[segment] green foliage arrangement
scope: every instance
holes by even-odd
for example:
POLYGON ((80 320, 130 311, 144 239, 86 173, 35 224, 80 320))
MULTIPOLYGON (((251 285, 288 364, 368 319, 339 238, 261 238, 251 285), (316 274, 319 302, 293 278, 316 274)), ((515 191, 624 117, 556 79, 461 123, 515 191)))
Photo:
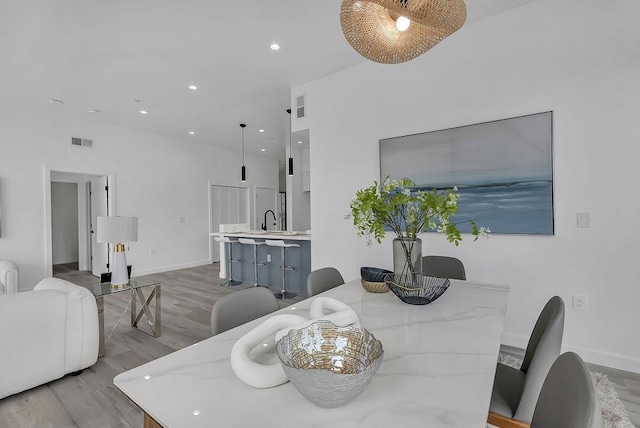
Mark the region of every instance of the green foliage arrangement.
MULTIPOLYGON (((385 228, 392 229, 398 238, 415 238, 422 232, 426 230, 432 230, 446 234, 448 241, 458 246, 462 238, 456 224, 449 219, 458 212, 458 201, 459 195, 456 187, 442 191, 435 189, 430 191, 414 190, 417 186, 411 179, 390 180, 388 176, 380 185, 377 181, 371 186, 357 191, 355 199, 350 204, 351 211, 346 217, 351 218, 359 236, 366 237, 368 246, 375 240, 380 244, 385 235, 385 228)), ((478 227, 475 221, 470 221, 472 228, 472 234, 475 240, 480 236, 486 236, 491 231, 484 227, 478 227)))

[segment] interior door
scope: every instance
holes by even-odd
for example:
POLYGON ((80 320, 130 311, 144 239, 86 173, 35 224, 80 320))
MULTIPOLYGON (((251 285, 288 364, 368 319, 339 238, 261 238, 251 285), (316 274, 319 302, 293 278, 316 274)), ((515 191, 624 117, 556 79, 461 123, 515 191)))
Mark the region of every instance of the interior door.
POLYGON ((278 225, 276 206, 276 193, 275 189, 267 188, 261 188, 257 187, 256 190, 255 216, 256 230, 260 230, 266 219, 266 224, 267 230, 276 230, 278 225), (274 213, 273 217, 270 213, 266 212, 270 210, 274 213))
POLYGON ((100 278, 100 274, 108 271, 108 244, 96 242, 97 233, 96 226, 98 216, 108 216, 108 201, 107 176, 99 176, 91 179, 89 183, 90 189, 90 227, 92 255, 92 274, 100 278))

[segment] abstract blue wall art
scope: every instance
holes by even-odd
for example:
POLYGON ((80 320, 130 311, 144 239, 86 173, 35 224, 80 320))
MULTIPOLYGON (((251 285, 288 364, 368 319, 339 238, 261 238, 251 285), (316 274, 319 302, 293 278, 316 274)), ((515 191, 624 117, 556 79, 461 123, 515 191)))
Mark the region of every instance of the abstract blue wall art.
POLYGON ((492 233, 511 234, 533 234, 554 235, 552 132, 552 111, 530 115, 418 134, 380 140, 380 162, 381 180, 388 176, 394 179, 408 177, 416 183, 418 189, 442 189, 457 186, 459 190, 459 210, 454 219, 462 232, 470 232, 467 220, 476 220, 481 225, 489 227, 492 233))

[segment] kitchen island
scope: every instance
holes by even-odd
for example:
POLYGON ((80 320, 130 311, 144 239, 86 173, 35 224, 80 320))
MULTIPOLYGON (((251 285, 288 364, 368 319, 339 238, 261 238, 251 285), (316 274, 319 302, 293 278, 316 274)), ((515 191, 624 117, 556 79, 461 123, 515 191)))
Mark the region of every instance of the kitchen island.
MULTIPOLYGON (((246 231, 214 232, 209 234, 213 237, 224 236, 234 239, 243 238, 252 238, 259 242, 266 240, 282 240, 288 243, 300 244, 300 248, 288 248, 286 258, 287 265, 295 269, 286 271, 286 287, 288 291, 306 294, 306 279, 311 270, 311 235, 303 232, 255 231, 246 231)), ((258 267, 258 284, 281 290, 281 255, 280 248, 263 245, 259 245, 257 251, 257 261, 265 264, 258 267)), ((233 279, 254 283, 253 246, 237 243, 233 243, 233 258, 240 260, 233 264, 233 279)), ((227 278, 227 255, 225 246, 221 242, 220 255, 220 278, 227 278)))

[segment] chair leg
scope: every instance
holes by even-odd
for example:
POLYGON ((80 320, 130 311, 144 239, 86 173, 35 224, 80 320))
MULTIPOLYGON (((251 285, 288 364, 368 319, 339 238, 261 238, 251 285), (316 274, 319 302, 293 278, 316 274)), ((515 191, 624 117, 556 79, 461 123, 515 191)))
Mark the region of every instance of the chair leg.
POLYGON ((228 278, 227 282, 223 285, 226 287, 232 286, 236 286, 242 284, 242 281, 235 280, 233 279, 232 268, 232 263, 234 262, 233 258, 232 247, 233 244, 230 241, 228 244, 227 242, 228 248, 228 253, 227 251, 228 259, 227 257, 228 272, 227 274, 228 278))
POLYGON ((275 297, 282 300, 287 299, 296 298, 297 294, 290 292, 286 290, 286 284, 285 279, 286 281, 285 272, 287 270, 293 270, 293 268, 287 267, 286 262, 285 256, 286 252, 285 251, 285 247, 281 247, 281 259, 282 263, 281 268, 281 273, 282 287, 281 292, 275 293, 275 297))
POLYGON ((507 417, 493 412, 489 412, 487 422, 492 425, 502 428, 528 428, 531 426, 528 423, 513 419, 507 417))

